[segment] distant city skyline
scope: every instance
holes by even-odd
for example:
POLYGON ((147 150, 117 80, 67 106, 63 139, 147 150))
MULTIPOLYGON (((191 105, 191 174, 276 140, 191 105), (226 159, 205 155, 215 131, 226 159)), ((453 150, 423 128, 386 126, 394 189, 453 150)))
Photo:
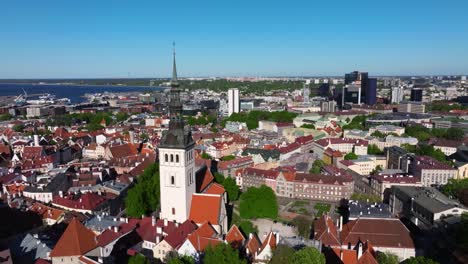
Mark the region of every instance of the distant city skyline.
POLYGON ((312 3, 308 1, 293 1, 287 5, 263 1, 240 1, 230 3, 212 1, 179 3, 146 1, 135 3, 92 1, 68 2, 57 1, 1 2, 0 32, 4 38, 0 43, 0 79, 67 78, 164 78, 170 76, 171 69, 167 67, 172 58, 172 41, 176 42, 180 67, 179 72, 182 77, 204 77, 311 76, 341 76, 353 70, 366 71, 371 76, 468 75, 468 17, 466 13, 468 5, 467 1, 452 1, 442 6, 439 1, 392 1, 388 3, 377 3, 373 1, 330 1, 326 3, 312 3))

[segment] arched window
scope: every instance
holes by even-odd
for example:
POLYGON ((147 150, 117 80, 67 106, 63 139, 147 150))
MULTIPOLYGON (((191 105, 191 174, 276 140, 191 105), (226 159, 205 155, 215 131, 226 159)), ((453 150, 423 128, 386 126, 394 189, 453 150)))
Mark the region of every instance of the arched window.
POLYGON ((171 185, 175 185, 175 177, 173 176, 171 176, 171 185))
POLYGON ((178 164, 179 160, 179 156, 180 155, 176 154, 176 161, 178 164))
POLYGON ((168 162, 168 154, 165 154, 165 162, 168 162))
POLYGON ((170 162, 174 162, 174 157, 172 153, 170 156, 170 162))

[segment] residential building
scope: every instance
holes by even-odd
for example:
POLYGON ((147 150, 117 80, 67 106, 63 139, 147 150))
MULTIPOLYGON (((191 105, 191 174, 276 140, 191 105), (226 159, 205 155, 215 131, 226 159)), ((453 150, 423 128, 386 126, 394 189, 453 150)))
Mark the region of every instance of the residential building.
POLYGON ((315 154, 320 158, 322 158, 324 153, 327 148, 330 148, 334 150, 337 150, 343 153, 348 153, 353 152, 357 155, 367 155, 367 150, 368 142, 365 140, 346 138, 323 138, 325 139, 320 139, 314 142, 312 149, 315 154))
POLYGON ((403 101, 404 97, 404 91, 403 87, 393 87, 392 90, 391 99, 391 103, 398 104, 402 101, 403 101))
POLYGON ((401 103, 397 105, 397 110, 398 112, 407 113, 424 114, 425 112, 425 105, 421 103, 415 102, 401 102, 401 103))
POLYGON ((409 171, 411 173, 416 177, 419 177, 424 187, 425 186, 438 185, 442 185, 447 183, 449 179, 456 178, 458 171, 454 168, 445 163, 438 161, 431 157, 427 156, 415 156, 412 164, 410 164, 409 171))
POLYGON ((385 154, 387 158, 387 168, 390 169, 396 169, 401 170, 406 173, 409 171, 409 167, 412 161, 412 159, 414 155, 410 153, 409 153, 404 149, 400 147, 396 146, 392 146, 392 147, 385 148, 385 154))
POLYGON ((396 172, 384 173, 386 172, 382 172, 375 175, 370 175, 370 185, 372 189, 374 195, 380 196, 383 201, 388 201, 390 194, 390 190, 392 186, 422 186, 421 180, 419 178, 412 175, 408 175, 396 172))
POLYGON ((239 90, 238 88, 230 88, 228 91, 228 113, 229 117, 232 113, 239 113, 240 109, 239 90))
POLYGON ((464 212, 468 212, 468 208, 461 205, 458 201, 450 199, 441 193, 436 189, 432 187, 399 186, 398 186, 392 187, 390 202, 390 208, 392 213, 401 217, 405 217, 412 221, 416 226, 430 228, 438 224, 444 218, 450 216, 456 216, 460 217, 464 212))
POLYGON ((377 126, 369 128, 369 134, 373 134, 374 132, 378 131, 381 133, 386 135, 391 134, 395 134, 399 136, 400 136, 405 133, 405 128, 403 127, 392 125, 377 125, 377 126))
POLYGON ((349 220, 355 220, 359 218, 393 218, 389 208, 388 204, 382 203, 372 203, 360 201, 356 201, 350 200, 348 204, 349 212, 349 220))

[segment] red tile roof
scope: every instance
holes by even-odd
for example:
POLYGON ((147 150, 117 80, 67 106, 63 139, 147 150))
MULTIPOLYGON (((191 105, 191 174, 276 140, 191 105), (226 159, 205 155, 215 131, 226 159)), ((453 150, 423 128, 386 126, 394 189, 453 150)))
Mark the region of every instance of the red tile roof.
POLYGON ((259 250, 261 252, 269 245, 271 249, 271 250, 275 250, 278 242, 274 233, 270 231, 270 232, 265 239, 262 244, 259 250))
POLYGON ((249 239, 246 244, 246 249, 248 250, 248 254, 250 255, 254 255, 257 251, 260 248, 261 244, 256 234, 249 234, 249 239))
POLYGON ((204 193, 209 194, 221 195, 225 193, 225 190, 223 186, 217 183, 213 183, 207 187, 204 193))
POLYGON ((414 243, 410 235, 408 230, 399 219, 364 219, 358 218, 358 219, 351 221, 344 225, 341 234, 341 240, 343 244, 356 244, 360 241, 368 241, 376 247, 408 248, 415 248, 414 243))
POLYGON ((214 237, 218 234, 208 222, 203 223, 200 227, 187 237, 187 238, 197 251, 203 251, 209 246, 214 246, 220 243, 222 243, 222 241, 214 237))
POLYGON ((337 229, 333 222, 332 218, 327 215, 321 215, 323 216, 314 221, 314 239, 319 240, 326 246, 331 245, 340 245, 340 242, 337 229))
POLYGON ((225 239, 227 243, 231 245, 234 248, 240 248, 243 244, 245 240, 245 238, 242 233, 237 226, 238 225, 233 224, 230 229, 226 235, 225 239))
POLYGON ((62 197, 58 196, 54 196, 52 203, 71 209, 89 210, 93 210, 97 208, 102 204, 108 200, 104 197, 94 193, 85 193, 78 197, 74 197, 73 195, 70 195, 62 197))
POLYGON ((76 256, 80 256, 92 250, 97 246, 95 234, 90 230, 85 227, 74 217, 70 223, 50 254, 50 257, 76 256))
POLYGON ((32 211, 38 214, 43 219, 49 219, 58 220, 64 213, 64 211, 59 209, 53 208, 45 205, 38 202, 35 202, 30 208, 29 206, 29 211, 32 211))
POLYGON ((172 248, 176 249, 184 242, 188 235, 195 231, 197 229, 197 225, 192 222, 193 221, 187 220, 185 222, 181 224, 166 236, 164 239, 172 248))
POLYGON ((189 219, 198 224, 208 222, 215 225, 219 224, 220 212, 222 204, 222 199, 220 195, 202 194, 192 194, 192 201, 190 211, 189 219))

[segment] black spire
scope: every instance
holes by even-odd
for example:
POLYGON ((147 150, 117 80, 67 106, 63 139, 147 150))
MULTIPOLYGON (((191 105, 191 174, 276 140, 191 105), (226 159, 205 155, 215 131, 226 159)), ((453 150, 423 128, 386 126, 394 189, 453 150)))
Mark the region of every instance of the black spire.
POLYGON ((170 87, 169 100, 170 98, 169 107, 169 112, 170 116, 169 129, 166 131, 164 131, 159 146, 166 148, 179 148, 186 149, 193 146, 194 144, 190 129, 185 129, 182 114, 182 104, 180 98, 180 92, 178 80, 177 75, 176 62, 175 43, 173 43, 173 67, 172 78, 170 83, 171 89, 170 87))

